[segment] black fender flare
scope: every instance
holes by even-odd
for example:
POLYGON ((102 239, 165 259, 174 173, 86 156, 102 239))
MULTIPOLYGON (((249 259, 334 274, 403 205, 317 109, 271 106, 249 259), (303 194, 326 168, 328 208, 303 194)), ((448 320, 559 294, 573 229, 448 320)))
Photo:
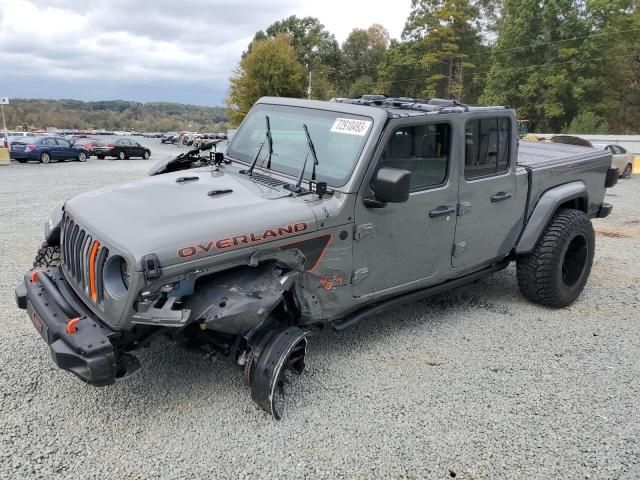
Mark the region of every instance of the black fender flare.
POLYGON ((44 223, 44 232, 45 240, 47 245, 53 247, 60 245, 60 237, 61 225, 64 212, 64 203, 61 203, 53 209, 48 220, 44 223))
POLYGON ((523 232, 515 247, 515 253, 521 255, 530 253, 534 248, 547 225, 560 206, 564 203, 581 198, 588 198, 588 192, 585 184, 580 181, 572 182, 549 189, 541 196, 528 220, 523 232))

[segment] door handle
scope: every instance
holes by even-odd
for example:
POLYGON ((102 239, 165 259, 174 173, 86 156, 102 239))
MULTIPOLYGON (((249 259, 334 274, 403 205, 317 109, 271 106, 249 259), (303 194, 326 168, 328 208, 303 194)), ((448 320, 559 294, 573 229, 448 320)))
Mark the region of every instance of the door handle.
POLYGON ((442 205, 434 209, 429 212, 429 217, 434 218, 434 217, 438 217, 450 215, 456 213, 456 209, 453 207, 445 205, 442 205))
POLYGON ((501 201, 506 200, 512 197, 512 194, 507 192, 502 191, 497 193, 491 197, 491 202, 493 203, 501 201))

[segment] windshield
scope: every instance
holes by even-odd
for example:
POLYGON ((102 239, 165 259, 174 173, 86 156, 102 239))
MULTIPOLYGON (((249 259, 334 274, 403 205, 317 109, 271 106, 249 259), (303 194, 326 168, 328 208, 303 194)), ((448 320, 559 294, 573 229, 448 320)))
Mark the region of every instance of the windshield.
MULTIPOLYGON (((309 149, 303 125, 307 125, 310 136, 314 144, 319 164, 316 167, 316 180, 325 182, 332 187, 341 187, 347 182, 371 130, 372 119, 368 117, 307 108, 259 104, 253 108, 234 137, 227 150, 227 154, 233 158, 250 164, 264 141, 265 143, 256 166, 265 166, 269 156, 266 138, 266 116, 269 117, 273 147, 271 166, 273 170, 296 177, 299 173, 309 149)), ((303 179, 310 180, 312 171, 312 158, 310 158, 303 179)))

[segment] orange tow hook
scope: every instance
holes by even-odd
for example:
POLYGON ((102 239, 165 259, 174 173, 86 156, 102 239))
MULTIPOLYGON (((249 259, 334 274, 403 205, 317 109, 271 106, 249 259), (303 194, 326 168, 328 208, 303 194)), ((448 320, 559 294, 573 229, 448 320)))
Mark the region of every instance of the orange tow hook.
POLYGON ((37 277, 38 273, 40 273, 41 270, 33 270, 31 276, 31 282, 34 283, 37 281, 37 277))
POLYGON ((80 321, 80 317, 77 317, 70 320, 69 321, 66 325, 66 333, 70 335, 75 334, 78 330, 76 326, 79 321, 80 321))

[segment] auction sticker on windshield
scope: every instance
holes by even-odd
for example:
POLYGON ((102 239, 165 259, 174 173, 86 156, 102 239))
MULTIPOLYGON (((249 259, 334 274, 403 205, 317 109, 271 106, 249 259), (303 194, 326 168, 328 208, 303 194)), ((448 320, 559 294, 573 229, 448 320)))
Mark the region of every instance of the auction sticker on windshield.
POLYGON ((336 118, 331 128, 331 132, 355 135, 364 136, 367 132, 372 122, 373 121, 362 120, 343 118, 336 118))

